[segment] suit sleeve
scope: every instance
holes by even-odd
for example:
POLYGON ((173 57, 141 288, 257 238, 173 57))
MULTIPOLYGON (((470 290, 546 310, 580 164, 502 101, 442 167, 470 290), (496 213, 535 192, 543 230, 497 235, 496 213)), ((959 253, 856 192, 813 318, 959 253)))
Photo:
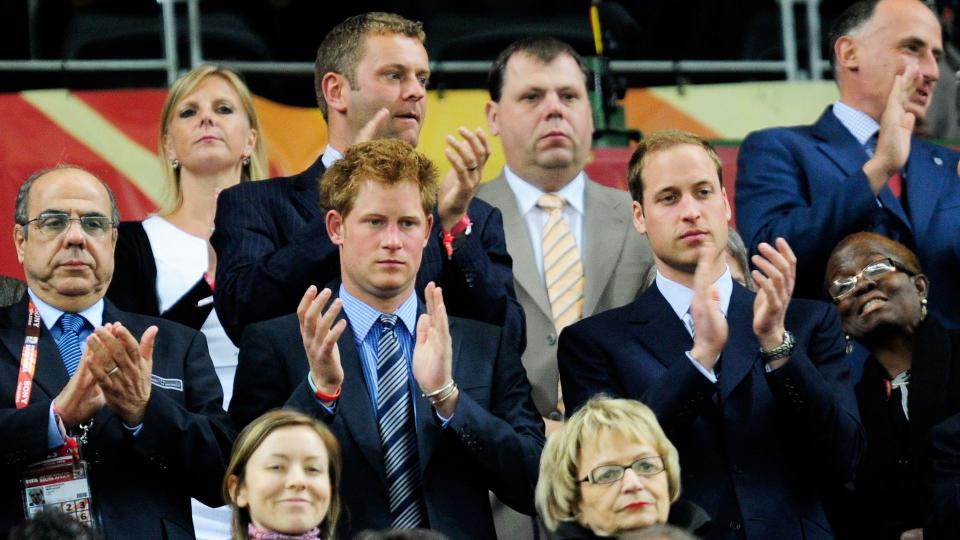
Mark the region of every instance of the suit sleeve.
MULTIPOLYGON (((473 232, 454 252, 449 260, 441 243, 442 274, 439 285, 443 287, 451 315, 485 322, 503 327, 510 343, 519 354, 525 349, 526 339, 525 319, 522 308, 516 298, 512 269, 512 260, 507 251, 501 212, 482 201, 474 199, 471 203, 468 213, 474 221, 473 232)), ((440 218, 434 212, 434 232, 432 241, 440 243, 440 218)))
POLYGON ((558 349, 558 360, 566 412, 568 418, 590 398, 601 393, 612 396, 641 400, 653 410, 668 435, 676 433, 686 427, 697 417, 701 404, 710 399, 716 387, 685 358, 681 358, 671 363, 666 373, 654 380, 641 396, 630 395, 610 368, 619 351, 611 351, 609 347, 621 348, 629 345, 622 341, 611 343, 601 338, 606 334, 597 331, 588 324, 575 324, 565 329, 561 334, 558 349))
MULTIPOLYGON (((183 359, 183 384, 184 400, 182 404, 155 387, 152 389, 141 431, 133 440, 133 449, 158 467, 176 470, 182 474, 192 496, 210 506, 219 506, 223 502, 220 495, 220 487, 236 433, 227 414, 222 407, 222 391, 202 334, 195 332, 183 359)), ((157 340, 164 338, 161 332, 157 340)))
POLYGON ((782 367, 767 374, 773 392, 786 413, 784 417, 790 424, 788 431, 797 435, 797 440, 808 446, 808 452, 832 467, 827 470, 827 477, 844 482, 853 478, 865 446, 865 438, 851 381, 848 362, 845 357, 843 336, 838 315, 831 305, 821 304, 820 314, 810 314, 818 319, 808 347, 796 347, 790 359, 782 367))
POLYGON ((457 439, 486 471, 490 489, 505 503, 520 512, 534 516, 534 489, 537 482, 540 456, 545 442, 543 422, 533 403, 531 389, 519 357, 502 331, 496 358, 489 410, 485 409, 465 392, 460 392, 455 412, 444 433, 457 439))
MULTIPOLYGON (((4 402, 4 408, 0 410, 0 468, 9 470, 2 476, 12 476, 11 471, 20 471, 28 464, 38 461, 43 458, 49 453, 47 432, 48 428, 48 417, 52 399, 44 399, 31 402, 28 406, 22 409, 14 408, 12 396, 8 404, 4 402)), ((12 392, 5 395, 14 396, 12 392)))
POLYGON ((225 191, 219 195, 215 224, 216 228, 211 240, 218 257, 215 298, 217 312, 224 329, 234 343, 239 343, 244 329, 248 324, 273 318, 293 312, 308 286, 314 284, 321 286, 339 275, 338 251, 328 238, 323 215, 313 219, 294 232, 288 242, 280 244, 275 218, 270 212, 292 211, 286 203, 266 190, 245 189, 247 185, 239 185, 225 191))
POLYGON ((234 391, 229 410, 236 429, 241 429, 262 414, 274 408, 282 407, 291 396, 292 392, 281 364, 286 353, 281 344, 277 343, 277 335, 272 326, 261 324, 252 324, 244 331, 239 350, 238 363, 234 381, 234 391))
POLYGON ((933 428, 931 435, 932 439, 929 464, 928 483, 930 490, 929 504, 924 526, 924 537, 930 540, 946 540, 960 537, 960 413, 946 420, 933 428))
MULTIPOLYGON (((785 129, 756 132, 748 136, 740 147, 735 192, 737 226, 750 252, 755 253, 760 242, 773 243, 778 236, 788 241, 798 259, 796 293, 798 297, 821 298, 823 273, 830 251, 845 235, 867 228, 881 211, 865 175, 860 168, 847 178, 834 182, 819 181, 809 176, 818 174, 818 170, 809 170, 801 160, 799 145, 809 146, 808 151, 816 151, 809 140, 792 140, 798 136, 785 129), (816 189, 816 205, 811 203, 816 189)), ((824 166, 830 166, 828 157, 823 154, 824 166)))

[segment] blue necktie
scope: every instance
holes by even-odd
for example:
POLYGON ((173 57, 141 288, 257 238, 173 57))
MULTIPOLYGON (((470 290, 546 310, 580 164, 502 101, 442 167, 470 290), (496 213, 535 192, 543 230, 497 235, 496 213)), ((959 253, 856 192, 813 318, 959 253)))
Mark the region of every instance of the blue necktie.
POLYGON ((79 334, 85 323, 84 317, 78 315, 69 313, 64 313, 58 321, 61 331, 60 337, 56 340, 61 358, 69 375, 72 377, 79 365, 82 355, 79 334))
POLYGON ((398 318, 394 315, 381 315, 379 321, 383 329, 378 345, 377 415, 386 471, 392 527, 401 529, 422 527, 426 523, 412 402, 408 386, 408 369, 395 328, 398 318))

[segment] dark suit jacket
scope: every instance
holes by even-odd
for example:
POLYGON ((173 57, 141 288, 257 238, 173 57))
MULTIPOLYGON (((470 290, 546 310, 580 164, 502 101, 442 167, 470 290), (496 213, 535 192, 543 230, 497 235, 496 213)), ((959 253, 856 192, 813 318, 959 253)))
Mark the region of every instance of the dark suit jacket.
MULTIPOLYGON (((221 505, 220 487, 235 432, 222 406, 222 390, 207 351, 204 335, 169 321, 120 311, 107 301, 104 307, 104 321, 120 321, 138 338, 151 325, 158 325, 152 372, 161 378, 182 380, 183 391, 153 385, 141 432, 134 438, 122 424, 122 420, 106 406, 95 416, 89 435, 89 444, 82 448, 84 458, 90 463, 90 479, 94 508, 99 512, 106 538, 193 538, 190 496, 214 506, 221 505)), ((0 487, 0 534, 22 519, 23 511, 18 495, 19 475, 26 465, 43 458, 46 454, 49 405, 69 380, 55 342, 45 328, 41 328, 38 359, 30 405, 18 411, 13 404, 27 312, 27 298, 12 307, 0 309, 0 487)))
POLYGON ((922 527, 926 506, 929 502, 924 475, 929 465, 928 452, 932 427, 952 415, 960 412, 960 332, 947 332, 932 317, 928 317, 917 330, 917 343, 912 362, 908 396, 909 430, 901 436, 890 416, 890 407, 900 405, 888 403, 885 385, 886 373, 876 359, 871 356, 866 362, 862 381, 855 386, 859 409, 867 439, 867 447, 857 477, 853 509, 840 510, 839 514, 851 518, 847 526, 850 538, 898 539, 904 530, 922 527))
MULTIPOLYGON (((530 387, 518 356, 499 327, 454 317, 449 320, 453 340, 454 378, 461 390, 457 409, 448 426, 442 430, 430 403, 416 391, 415 400, 419 455, 429 526, 453 538, 495 538, 487 490, 491 490, 514 509, 529 514, 534 514, 533 496, 544 439, 543 424, 533 404, 530 387)), ((345 511, 338 528, 337 538, 351 538, 362 529, 384 529, 390 526, 385 471, 376 416, 371 404, 352 331, 348 326, 338 343, 345 378, 334 415, 330 415, 318 404, 307 382, 308 365, 295 314, 250 326, 242 344, 245 348, 254 338, 269 342, 257 350, 277 353, 240 357, 231 412, 240 425, 281 402, 327 421, 343 447, 343 469, 341 493, 345 511)))
POLYGON ((680 456, 683 495, 706 510, 716 524, 708 538, 776 538, 780 540, 833 538, 819 497, 820 488, 832 482, 841 484, 854 475, 864 443, 846 361, 839 320, 833 307, 819 302, 792 300, 785 323, 798 342, 790 360, 778 370, 766 374, 752 326, 754 294, 735 283, 728 312, 729 340, 721 356, 718 387, 701 374, 684 354, 692 347, 692 338, 655 285, 651 287, 633 303, 587 318, 565 329, 561 334, 558 358, 567 414, 571 414, 590 397, 601 392, 642 401, 654 410, 669 439, 676 445, 680 456))
POLYGON ((927 477, 931 491, 930 498, 931 502, 924 528, 924 540, 952 540, 960 537, 960 414, 956 414, 932 429, 931 465, 927 477))
POLYGON ((950 287, 960 272, 960 183, 957 176, 958 153, 913 137, 910 156, 905 169, 905 209, 886 186, 879 195, 884 208, 879 208, 862 168, 868 157, 865 150, 828 108, 815 125, 764 130, 749 134, 740 148, 736 186, 737 226, 749 249, 755 253, 759 242, 773 242, 778 235, 789 242, 798 259, 795 297, 824 298, 823 283, 826 262, 833 247, 846 235, 863 230, 875 231, 901 241, 917 254, 925 272, 939 289, 930 299, 931 312, 949 328, 960 328, 960 287, 950 287))
POLYGON ((120 309, 125 311, 164 318, 187 326, 199 331, 213 308, 213 302, 198 307, 198 302, 213 295, 208 283, 202 278, 164 313, 160 313, 159 300, 156 283, 157 277, 157 268, 150 242, 141 222, 121 222, 118 228, 119 233, 114 255, 115 266, 113 276, 106 297, 120 309))
MULTIPOLYGON (((327 236, 324 213, 319 206, 319 179, 326 170, 319 157, 310 168, 296 176, 239 184, 224 191, 218 199, 215 231, 211 240, 218 257, 215 298, 217 313, 226 332, 235 343, 239 343, 244 328, 249 324, 294 312, 307 287, 312 284, 320 285, 339 278, 339 252, 327 236)), ((473 224, 472 232, 449 260, 440 241, 440 221, 435 212, 433 235, 424 252, 416 287, 419 295, 430 280, 442 287, 450 314, 504 326, 516 349, 521 352, 525 344, 523 313, 514 293, 511 261, 506 248, 500 211, 475 198, 467 209, 473 224)))

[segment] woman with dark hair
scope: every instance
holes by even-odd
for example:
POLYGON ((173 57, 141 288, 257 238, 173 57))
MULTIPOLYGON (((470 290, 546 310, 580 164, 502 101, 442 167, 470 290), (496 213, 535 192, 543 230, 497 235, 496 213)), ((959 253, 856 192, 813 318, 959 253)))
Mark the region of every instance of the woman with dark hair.
POLYGON ((325 424, 300 412, 284 409, 278 409, 266 413, 249 424, 236 440, 224 480, 223 495, 233 509, 232 540, 329 540, 333 537, 340 511, 339 487, 341 471, 341 452, 339 443, 325 424))
POLYGON ((882 539, 919 538, 928 499, 924 483, 932 427, 960 410, 960 332, 946 330, 926 311, 931 285, 921 269, 916 255, 900 243, 875 233, 862 232, 848 236, 835 247, 828 261, 826 273, 826 286, 839 311, 847 338, 863 345, 871 353, 865 362, 862 380, 856 387, 857 400, 868 443, 855 483, 852 511, 841 511, 843 520, 849 519, 851 533, 863 538, 882 539))

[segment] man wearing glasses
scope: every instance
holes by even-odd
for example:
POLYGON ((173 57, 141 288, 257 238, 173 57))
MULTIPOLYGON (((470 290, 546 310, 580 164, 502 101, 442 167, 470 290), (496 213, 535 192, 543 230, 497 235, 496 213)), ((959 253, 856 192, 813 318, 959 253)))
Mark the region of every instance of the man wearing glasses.
MULTIPOLYGON (((16 304, 0 310, 0 536, 25 517, 24 486, 29 486, 30 468, 53 453, 72 458, 76 479, 52 492, 62 494, 87 481, 62 507, 73 507, 79 502, 93 507, 93 521, 107 537, 193 538, 190 496, 214 506, 221 504, 219 488, 235 432, 222 406, 222 393, 202 334, 161 319, 121 312, 103 299, 112 276, 118 209, 108 186, 93 175, 75 167, 63 166, 34 173, 21 187, 17 197, 14 238, 28 286, 28 294, 16 304)), ((46 482, 51 476, 37 476, 37 482, 46 482)))
POLYGON ((648 237, 657 269, 656 283, 630 304, 585 319, 565 329, 559 341, 558 361, 568 415, 597 393, 640 400, 652 408, 667 435, 679 451, 684 495, 711 515, 715 526, 706 539, 768 538, 789 539, 833 538, 820 496, 826 487, 843 485, 855 472, 865 443, 844 354, 844 342, 837 315, 830 305, 815 301, 791 299, 797 259, 782 237, 773 246, 762 243, 753 259, 756 295, 733 281, 724 257, 731 211, 721 182, 722 166, 712 145, 693 135, 675 130, 651 134, 635 149, 628 171, 635 228, 648 237))

